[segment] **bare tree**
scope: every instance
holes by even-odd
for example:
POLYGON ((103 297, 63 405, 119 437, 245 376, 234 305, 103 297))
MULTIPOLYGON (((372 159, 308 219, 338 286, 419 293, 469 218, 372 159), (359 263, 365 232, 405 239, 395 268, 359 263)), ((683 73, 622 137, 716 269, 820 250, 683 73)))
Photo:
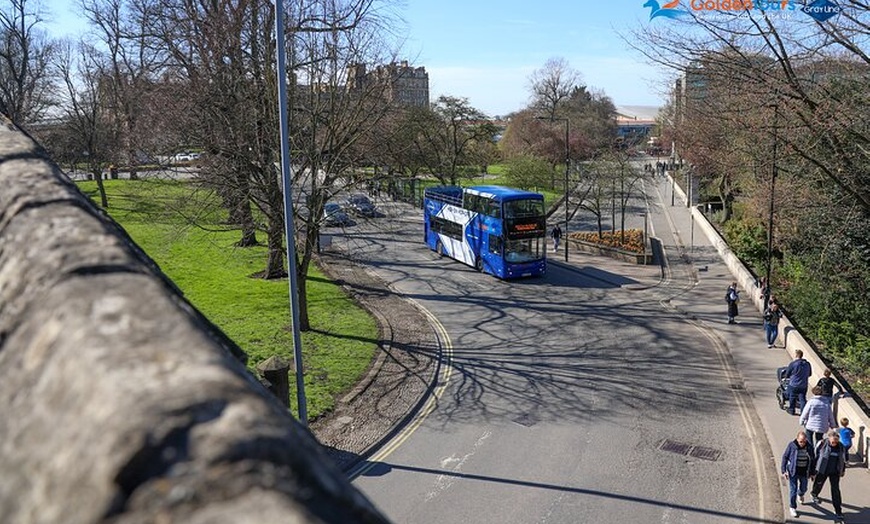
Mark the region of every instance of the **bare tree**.
POLYGON ((53 80, 50 66, 56 50, 56 44, 49 40, 38 27, 43 20, 38 12, 28 11, 28 0, 11 0, 0 11, 0 111, 18 125, 26 125, 40 120, 54 103, 53 90, 53 80))
POLYGON ((155 14, 151 5, 139 4, 135 9, 122 0, 81 0, 81 7, 92 28, 105 53, 109 71, 104 83, 106 111, 112 116, 121 149, 116 155, 116 160, 130 166, 130 178, 136 178, 136 163, 144 156, 154 157, 160 150, 163 141, 159 138, 164 130, 150 122, 155 114, 152 96, 157 89, 155 78, 164 66, 166 57, 154 44, 154 40, 144 29, 144 21, 155 14))
POLYGON ((466 98, 447 96, 440 96, 432 106, 431 110, 416 122, 414 141, 415 148, 425 162, 430 172, 445 184, 456 184, 464 169, 469 165, 477 164, 474 155, 476 144, 493 141, 496 131, 494 126, 481 111, 471 106, 466 98))
MULTIPOLYGON (((161 15, 142 19, 147 32, 156 36, 169 55, 168 78, 183 88, 192 111, 181 116, 189 142, 200 145, 207 153, 200 176, 220 194, 235 220, 243 226, 242 243, 254 242, 253 228, 264 231, 268 250, 263 278, 286 277, 282 181, 276 169, 279 161, 277 90, 273 4, 265 0, 221 0, 207 3, 194 0, 140 0, 140 6, 150 6, 161 15), (251 205, 264 223, 255 223, 251 205)), ((362 137, 374 130, 385 113, 382 88, 373 83, 366 88, 351 92, 346 84, 347 66, 382 59, 381 37, 390 33, 384 29, 374 0, 309 1, 285 2, 289 67, 289 115, 295 186, 302 195, 294 205, 296 218, 306 221, 300 229, 303 240, 291 265, 299 276, 300 330, 308 329, 305 277, 316 246, 323 206, 328 197, 353 179, 350 173, 365 156, 357 147, 362 137)))
POLYGON ((322 30, 297 24, 293 37, 294 65, 299 79, 291 90, 291 147, 295 154, 294 186, 301 190, 308 212, 297 215, 303 222, 303 244, 297 243, 297 267, 300 298, 300 327, 308 330, 307 303, 305 293, 306 275, 318 242, 325 204, 335 194, 360 182, 357 170, 371 159, 371 137, 379 131, 396 107, 386 99, 384 80, 374 76, 355 83, 348 78, 348 72, 362 64, 371 66, 393 60, 394 54, 388 43, 382 39, 383 23, 370 3, 340 5, 326 2, 317 14, 307 11, 297 13, 297 20, 320 18, 329 30, 322 30), (352 16, 345 9, 364 9, 352 16))
POLYGON ((531 93, 530 107, 541 115, 552 119, 556 118, 561 107, 571 96, 575 89, 582 84, 582 77, 579 72, 571 68, 568 62, 563 58, 549 58, 542 68, 533 72, 529 80, 531 93))
MULTIPOLYGON (((688 82, 690 88, 698 89, 708 79, 732 86, 738 85, 745 96, 741 110, 732 112, 731 119, 735 126, 749 127, 744 120, 769 111, 768 106, 776 104, 779 123, 777 138, 782 144, 781 152, 800 158, 866 211, 870 211, 870 134, 859 115, 867 112, 866 98, 870 75, 870 58, 864 48, 870 29, 866 22, 870 7, 866 2, 845 1, 840 15, 824 22, 816 22, 807 16, 802 23, 778 22, 774 12, 752 9, 731 13, 719 12, 715 18, 693 13, 689 22, 667 26, 650 26, 634 35, 635 47, 651 60, 667 67, 677 67, 681 73, 700 63, 704 75, 688 82)), ((770 141, 774 131, 771 125, 759 131, 770 141)))
POLYGON ((62 104, 64 133, 69 139, 74 150, 81 152, 81 158, 89 172, 96 181, 103 207, 107 208, 109 204, 103 183, 103 172, 110 162, 118 143, 116 130, 107 114, 103 96, 104 90, 103 85, 110 77, 107 65, 102 60, 102 55, 93 47, 83 42, 76 45, 66 42, 58 56, 58 70, 65 86, 64 100, 62 104))

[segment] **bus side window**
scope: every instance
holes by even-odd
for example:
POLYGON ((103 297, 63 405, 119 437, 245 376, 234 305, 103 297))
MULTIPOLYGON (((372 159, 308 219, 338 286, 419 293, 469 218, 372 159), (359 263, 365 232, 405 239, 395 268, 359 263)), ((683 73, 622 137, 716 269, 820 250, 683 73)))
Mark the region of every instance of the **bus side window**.
POLYGON ((489 252, 493 254, 501 255, 502 249, 502 237, 495 235, 489 235, 488 240, 489 248, 489 252))

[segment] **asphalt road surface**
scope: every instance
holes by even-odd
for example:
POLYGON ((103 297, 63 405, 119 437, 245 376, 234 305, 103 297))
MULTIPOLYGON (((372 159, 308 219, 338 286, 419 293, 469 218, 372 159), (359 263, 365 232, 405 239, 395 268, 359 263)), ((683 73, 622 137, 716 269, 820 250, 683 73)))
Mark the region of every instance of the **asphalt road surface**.
MULTIPOLYGON (((425 410, 398 437, 356 471, 354 483, 395 523, 577 523, 582 522, 661 523, 768 522, 761 468, 770 467, 753 448, 765 441, 753 432, 758 422, 743 402, 727 350, 715 333, 668 307, 668 299, 692 291, 692 273, 675 263, 680 250, 670 249, 670 269, 644 268, 635 272, 616 262, 552 264, 543 278, 504 282, 447 258, 440 259, 423 244, 419 211, 403 206, 388 211, 388 217, 367 221, 333 238, 334 245, 366 263, 397 290, 425 307, 443 325, 445 373, 435 388, 435 409, 425 410)), ((667 232, 666 207, 650 200, 651 224, 667 232)), ((662 238, 666 248, 678 240, 662 238)))

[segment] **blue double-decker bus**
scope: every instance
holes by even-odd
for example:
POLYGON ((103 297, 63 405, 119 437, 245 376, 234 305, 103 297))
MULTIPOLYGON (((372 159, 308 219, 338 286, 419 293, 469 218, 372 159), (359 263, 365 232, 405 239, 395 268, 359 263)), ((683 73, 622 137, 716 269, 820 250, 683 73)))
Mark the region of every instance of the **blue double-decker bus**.
POLYGON ((430 249, 503 279, 543 275, 546 270, 546 224, 543 195, 532 192, 500 186, 475 186, 463 188, 456 186, 439 186, 426 189, 424 193, 424 238, 430 249))

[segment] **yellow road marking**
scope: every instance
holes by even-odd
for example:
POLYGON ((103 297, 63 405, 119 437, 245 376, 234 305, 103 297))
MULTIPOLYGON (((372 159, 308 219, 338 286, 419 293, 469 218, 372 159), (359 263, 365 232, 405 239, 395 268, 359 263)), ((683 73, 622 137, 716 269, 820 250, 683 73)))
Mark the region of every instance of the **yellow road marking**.
POLYGON ((409 424, 393 438, 367 460, 351 470, 348 474, 351 479, 364 474, 386 458, 406 441, 435 409, 439 400, 447 389, 452 373, 452 343, 446 330, 439 320, 427 310, 417 304, 422 313, 426 316, 435 331, 441 347, 442 368, 436 382, 437 386, 423 407, 409 424))

